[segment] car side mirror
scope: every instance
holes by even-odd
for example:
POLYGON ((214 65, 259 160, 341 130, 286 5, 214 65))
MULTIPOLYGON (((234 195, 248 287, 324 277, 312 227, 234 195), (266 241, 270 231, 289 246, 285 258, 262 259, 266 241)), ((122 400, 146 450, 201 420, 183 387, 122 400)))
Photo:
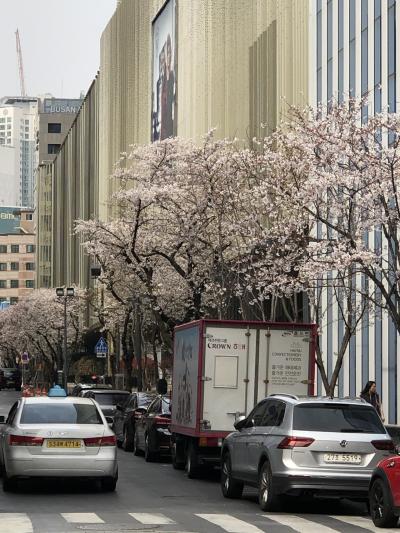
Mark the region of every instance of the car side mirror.
POLYGON ((113 425, 113 418, 109 416, 107 416, 105 417, 106 421, 110 427, 113 425))
POLYGON ((238 417, 234 424, 235 429, 239 430, 243 428, 245 424, 246 420, 246 417, 243 415, 242 415, 238 417))
POLYGON ((5 418, 2 414, 0 417, 0 424, 5 424, 5 418))

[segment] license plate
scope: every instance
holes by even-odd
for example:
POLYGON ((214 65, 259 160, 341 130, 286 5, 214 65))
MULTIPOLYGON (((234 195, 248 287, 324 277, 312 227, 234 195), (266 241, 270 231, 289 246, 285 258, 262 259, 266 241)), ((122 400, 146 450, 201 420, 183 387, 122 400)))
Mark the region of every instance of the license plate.
POLYGON ((50 448, 80 448, 81 446, 81 441, 79 440, 47 440, 47 447, 50 448))
POLYGON ((352 454, 332 453, 326 453, 328 454, 324 454, 324 461, 327 463, 338 463, 347 464, 345 463, 354 464, 360 464, 361 462, 361 455, 357 454, 352 454))

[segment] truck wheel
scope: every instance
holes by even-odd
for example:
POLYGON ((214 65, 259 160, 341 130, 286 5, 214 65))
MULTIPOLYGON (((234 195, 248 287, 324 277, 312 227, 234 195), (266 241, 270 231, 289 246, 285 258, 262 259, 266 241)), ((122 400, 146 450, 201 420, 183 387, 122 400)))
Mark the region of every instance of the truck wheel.
POLYGON ((379 478, 374 481, 370 490, 369 498, 371 517, 375 526, 383 528, 394 527, 397 525, 398 517, 394 514, 390 499, 389 491, 386 484, 379 478))
POLYGON ((262 511, 273 511, 278 510, 279 504, 279 498, 274 490, 273 483, 273 478, 270 466, 268 461, 265 461, 263 465, 261 466, 259 474, 259 504, 262 511))
POLYGON ((190 443, 188 447, 186 459, 185 469, 188 477, 191 479, 195 479, 198 475, 198 462, 197 451, 193 443, 190 443))
POLYGON ((173 468, 177 470, 182 470, 186 467, 184 461, 180 460, 179 460, 182 456, 182 452, 181 447, 183 446, 179 446, 175 441, 171 445, 171 459, 173 468))
POLYGON ((231 459, 229 453, 226 453, 223 457, 222 461, 221 472, 221 489, 224 497, 234 499, 241 498, 244 486, 243 483, 236 480, 232 477, 231 459))

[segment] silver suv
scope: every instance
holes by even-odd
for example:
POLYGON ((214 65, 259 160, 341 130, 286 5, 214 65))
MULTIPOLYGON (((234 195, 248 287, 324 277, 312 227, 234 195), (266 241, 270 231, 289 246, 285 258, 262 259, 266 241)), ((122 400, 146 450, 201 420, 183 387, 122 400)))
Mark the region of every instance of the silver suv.
POLYGON ((270 511, 278 508, 282 495, 322 495, 367 500, 369 482, 374 468, 381 459, 394 454, 394 445, 374 408, 363 400, 319 397, 300 398, 294 395, 274 394, 259 402, 249 415, 235 423, 236 432, 231 433, 224 441, 222 449, 221 489, 226 498, 240 498, 245 484, 258 487, 260 508, 264 511, 270 511))

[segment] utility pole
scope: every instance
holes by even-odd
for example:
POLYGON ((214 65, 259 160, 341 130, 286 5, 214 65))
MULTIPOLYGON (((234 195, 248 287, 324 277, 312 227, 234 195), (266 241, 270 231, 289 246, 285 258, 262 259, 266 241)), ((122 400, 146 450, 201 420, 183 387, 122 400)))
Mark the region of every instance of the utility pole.
POLYGON ((25 97, 26 95, 23 64, 22 53, 19 34, 19 30, 17 29, 15 33, 16 37, 16 47, 18 60, 19 72, 20 84, 21 96, 25 97))

